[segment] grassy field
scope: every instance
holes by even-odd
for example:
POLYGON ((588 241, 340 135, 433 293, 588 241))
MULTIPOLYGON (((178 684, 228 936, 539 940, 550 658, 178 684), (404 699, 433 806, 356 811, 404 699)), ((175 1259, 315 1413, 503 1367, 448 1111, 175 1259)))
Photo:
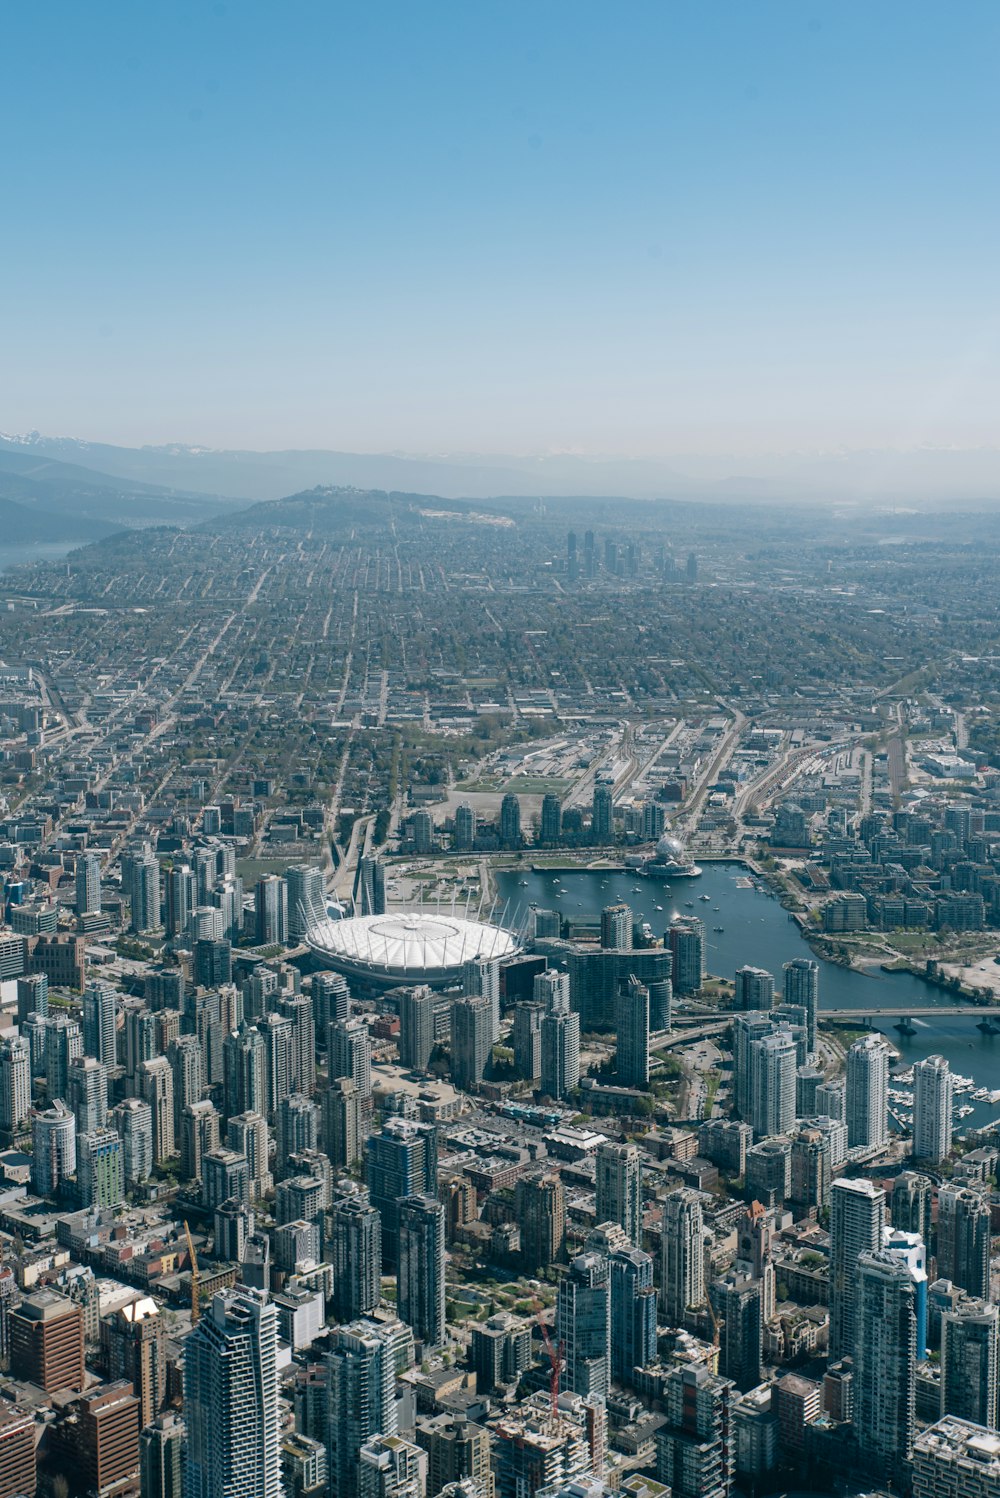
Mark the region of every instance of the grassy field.
POLYGON ((888 944, 901 953, 912 955, 930 952, 941 945, 940 940, 932 934, 927 933, 895 931, 887 934, 888 944))

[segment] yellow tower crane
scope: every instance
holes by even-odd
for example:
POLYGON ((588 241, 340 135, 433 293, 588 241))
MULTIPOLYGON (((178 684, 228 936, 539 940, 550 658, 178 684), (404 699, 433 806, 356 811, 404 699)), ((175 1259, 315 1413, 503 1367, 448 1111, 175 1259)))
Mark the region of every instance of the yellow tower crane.
POLYGON ((200 1272, 188 1223, 184 1220, 184 1227, 191 1267, 190 1274, 191 1300, 191 1321, 193 1326, 198 1322, 200 1311, 200 1301, 199 1290, 200 1272))

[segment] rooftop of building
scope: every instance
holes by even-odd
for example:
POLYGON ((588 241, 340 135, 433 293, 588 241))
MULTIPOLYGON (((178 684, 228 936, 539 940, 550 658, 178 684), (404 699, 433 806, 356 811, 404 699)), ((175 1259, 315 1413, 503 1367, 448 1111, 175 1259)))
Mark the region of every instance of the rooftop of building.
POLYGON ((814 1381, 793 1373, 789 1373, 784 1375, 778 1380, 776 1386, 784 1394, 803 1399, 818 1398, 820 1393, 820 1385, 814 1381))
POLYGON ((631 1495, 631 1498, 670 1498, 670 1488, 643 1474, 634 1474, 622 1481, 620 1490, 631 1495))
POLYGON ((25 1320, 46 1321, 53 1320, 75 1309, 75 1304, 66 1296, 46 1286, 23 1298, 17 1309, 17 1314, 25 1320))
POLYGON ((3 1400, 0 1404, 0 1430, 11 1430, 16 1427, 21 1426, 33 1427, 34 1422, 32 1415, 26 1410, 3 1400))
POLYGON ((994 1480, 1000 1480, 1000 1433, 983 1426, 952 1416, 947 1416, 917 1436, 914 1445, 915 1455, 930 1453, 940 1459, 973 1463, 979 1471, 986 1469, 994 1480))

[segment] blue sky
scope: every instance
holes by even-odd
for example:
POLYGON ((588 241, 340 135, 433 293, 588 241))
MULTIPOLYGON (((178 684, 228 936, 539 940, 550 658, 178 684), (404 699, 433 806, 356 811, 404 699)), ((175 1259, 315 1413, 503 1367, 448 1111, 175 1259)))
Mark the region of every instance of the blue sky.
POLYGON ((177 440, 219 445, 512 452, 559 450, 640 454, 884 445, 995 443, 1000 396, 1000 5, 779 0, 529 0, 345 4, 292 0, 30 2, 5 7, 3 358, 0 362, 0 426, 126 442, 177 440))

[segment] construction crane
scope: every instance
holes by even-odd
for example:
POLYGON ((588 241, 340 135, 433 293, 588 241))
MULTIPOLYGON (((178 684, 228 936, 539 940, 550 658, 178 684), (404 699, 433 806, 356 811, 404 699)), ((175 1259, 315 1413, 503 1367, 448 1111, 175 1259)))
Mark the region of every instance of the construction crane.
POLYGON ((197 1259, 189 1226, 185 1219, 184 1226, 190 1262, 191 1318, 192 1325, 197 1324, 200 1312, 200 1301, 199 1288, 200 1274, 197 1259))
POLYGON ((710 1294, 707 1300, 707 1307, 709 1316, 713 1329, 713 1345, 717 1352, 720 1345, 720 1321, 711 1300, 710 1294))
POLYGON ((543 1307, 537 1298, 532 1302, 536 1321, 541 1331, 546 1351, 551 1364, 550 1383, 550 1424, 553 1430, 559 1424, 558 1405, 560 1386, 560 1378, 565 1348, 564 1343, 560 1341, 557 1348, 552 1342, 547 1325, 542 1316, 543 1307))

